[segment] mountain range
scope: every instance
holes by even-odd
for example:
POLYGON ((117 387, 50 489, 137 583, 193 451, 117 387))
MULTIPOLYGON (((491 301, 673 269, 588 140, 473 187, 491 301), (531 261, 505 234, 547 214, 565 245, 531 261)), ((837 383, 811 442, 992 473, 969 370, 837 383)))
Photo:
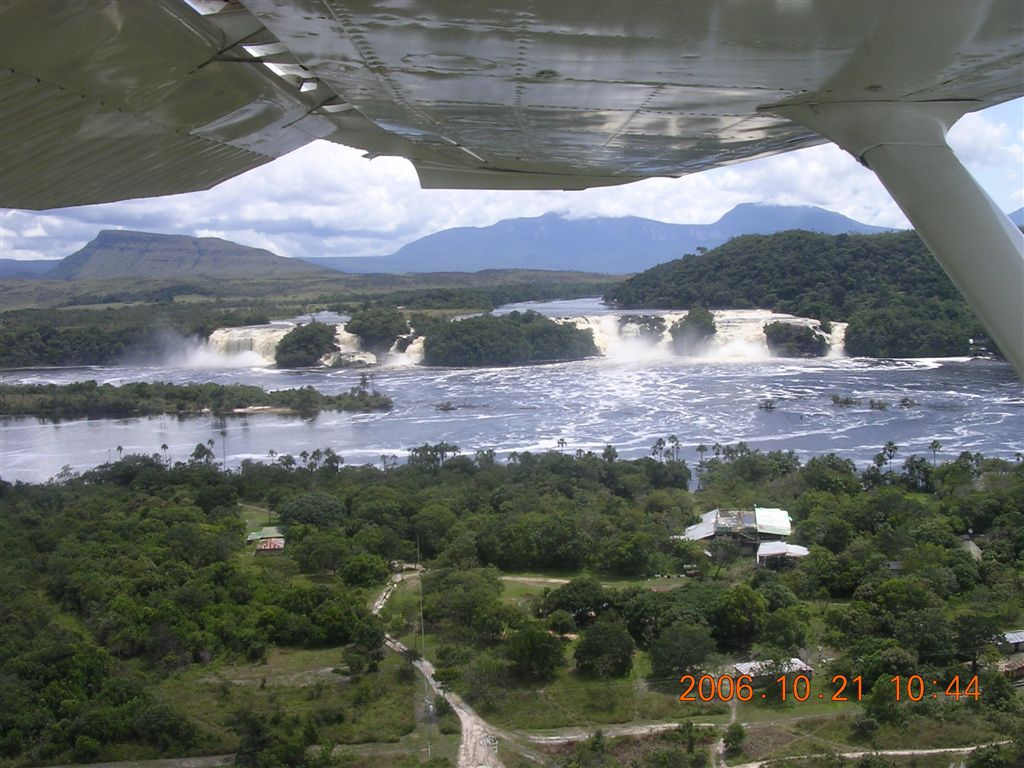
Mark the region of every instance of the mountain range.
POLYGON ((103 230, 83 248, 60 261, 44 276, 51 279, 69 280, 82 279, 101 279, 121 277, 158 278, 176 278, 201 275, 225 277, 255 275, 309 275, 327 271, 327 267, 319 267, 300 260, 281 257, 266 250, 249 247, 218 238, 209 237, 197 238, 181 235, 156 234, 123 230, 103 230))
MULTIPOLYGON (((535 269, 632 274, 704 248, 710 249, 742 234, 768 234, 795 229, 831 234, 866 234, 889 231, 885 228, 866 225, 831 211, 811 206, 777 206, 742 203, 712 224, 673 224, 637 217, 569 219, 554 213, 532 218, 507 219, 486 227, 461 227, 439 231, 407 244, 391 255, 377 257, 289 258, 217 238, 145 233, 125 230, 103 230, 87 246, 59 261, 0 259, 0 278, 97 279, 116 277, 160 278, 193 275, 241 276, 252 275, 310 275, 331 270, 362 274, 375 273, 474 272, 487 269, 535 269)), ((1009 215, 1016 226, 1024 226, 1024 207, 1009 215)))
POLYGON ((349 273, 406 273, 448 271, 470 272, 491 268, 571 270, 617 274, 634 273, 703 248, 713 248, 740 234, 768 234, 795 228, 830 234, 871 234, 890 230, 857 222, 837 213, 812 206, 777 206, 742 203, 712 224, 673 224, 637 217, 568 219, 554 212, 533 218, 507 219, 486 227, 461 227, 444 230, 413 241, 389 256, 378 257, 311 259, 307 260, 349 273))

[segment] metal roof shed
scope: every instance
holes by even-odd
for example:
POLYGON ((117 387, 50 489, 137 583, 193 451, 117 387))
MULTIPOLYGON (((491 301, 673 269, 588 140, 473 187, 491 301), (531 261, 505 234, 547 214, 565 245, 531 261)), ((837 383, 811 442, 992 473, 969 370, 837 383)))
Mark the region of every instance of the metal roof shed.
POLYGON ((792 531, 791 519, 789 513, 783 509, 755 507, 755 514, 756 526, 758 534, 763 534, 784 537, 791 535, 792 531))
POLYGON ((773 541, 769 542, 763 542, 759 545, 756 556, 758 564, 762 564, 770 557, 784 557, 795 558, 804 557, 809 554, 809 550, 805 547, 780 541, 773 541))

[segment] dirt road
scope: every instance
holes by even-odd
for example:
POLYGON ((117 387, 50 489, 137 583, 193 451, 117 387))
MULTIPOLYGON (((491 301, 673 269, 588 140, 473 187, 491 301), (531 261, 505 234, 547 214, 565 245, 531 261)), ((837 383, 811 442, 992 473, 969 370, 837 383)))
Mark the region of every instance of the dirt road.
MULTIPOLYGON (((473 709, 456 694, 445 690, 434 678, 434 667, 428 660, 421 658, 414 661, 413 665, 423 676, 435 694, 442 696, 452 707, 461 724, 461 736, 457 761, 458 768, 504 768, 497 755, 498 739, 497 731, 489 726, 473 709)), ((376 614, 380 612, 396 588, 405 578, 405 574, 399 573, 392 576, 387 585, 373 605, 372 611, 376 614)), ((385 635, 385 645, 397 653, 405 654, 409 649, 390 635, 385 635)))

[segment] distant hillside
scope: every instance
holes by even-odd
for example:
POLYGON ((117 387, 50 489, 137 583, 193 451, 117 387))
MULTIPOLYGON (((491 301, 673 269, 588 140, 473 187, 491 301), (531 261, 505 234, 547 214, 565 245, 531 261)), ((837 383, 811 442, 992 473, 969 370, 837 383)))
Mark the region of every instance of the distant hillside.
POLYGON ((178 278, 200 275, 227 277, 253 276, 312 275, 325 270, 300 260, 281 257, 266 250, 253 248, 217 238, 197 238, 181 235, 170 235, 118 230, 103 230, 86 246, 62 260, 47 276, 54 279, 103 279, 119 277, 156 278, 178 278))
POLYGON ((408 273, 512 268, 558 270, 576 270, 614 274, 630 274, 701 249, 714 247, 736 236, 751 233, 764 234, 796 228, 828 233, 869 233, 889 231, 884 228, 865 225, 833 212, 810 206, 777 206, 741 204, 713 224, 691 225, 671 224, 638 217, 567 219, 553 212, 539 217, 504 220, 487 227, 464 227, 442 230, 410 243, 392 255, 381 257, 312 259, 308 261, 346 272, 408 273))
POLYGON ((0 259, 0 279, 37 279, 43 277, 48 277, 50 272, 59 264, 59 260, 28 260, 0 259))
POLYGON ((1016 226, 1020 227, 1024 227, 1024 207, 1007 215, 1010 219, 1016 226))
POLYGON ((605 299, 625 308, 644 309, 713 308, 761 308, 832 321, 847 321, 846 348, 849 354, 882 357, 905 357, 965 355, 970 351, 969 339, 984 335, 969 308, 915 232, 909 231, 871 235, 824 235, 799 230, 768 235, 744 235, 708 252, 662 264, 626 280, 606 294, 605 299))

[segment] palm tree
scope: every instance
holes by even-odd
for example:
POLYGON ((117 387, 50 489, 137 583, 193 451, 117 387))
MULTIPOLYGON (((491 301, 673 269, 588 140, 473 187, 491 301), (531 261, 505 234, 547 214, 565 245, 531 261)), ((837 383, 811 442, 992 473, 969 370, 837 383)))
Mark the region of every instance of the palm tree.
POLYGON ((123 447, 120 445, 119 445, 115 448, 120 460, 123 452, 123 447))
POLYGON ((941 450, 942 446, 941 442, 937 440, 932 440, 929 446, 929 450, 933 453, 933 467, 936 466, 937 460, 937 452, 941 450))
POLYGON ((895 456, 897 452, 897 447, 895 443, 891 441, 887 441, 883 448, 883 452, 888 467, 888 471, 891 475, 892 469, 892 460, 895 456))
POLYGON ((168 445, 165 443, 161 443, 160 449, 164 457, 165 464, 169 467, 170 465, 170 459, 168 453, 168 445))
POLYGON ((568 442, 563 438, 559 438, 557 442, 557 445, 560 453, 566 446, 568 442))
POLYGON ((657 457, 659 461, 663 461, 665 452, 666 443, 664 439, 659 437, 652 446, 651 455, 657 457))
POLYGON ((333 471, 337 471, 344 461, 343 457, 339 456, 332 448, 326 448, 323 453, 323 460, 324 466, 333 471))
POLYGON ((698 482, 698 490, 702 489, 702 478, 705 467, 704 454, 707 452, 708 448, 704 443, 701 443, 696 446, 696 450, 699 456, 699 460, 697 468, 698 482))
POLYGON ((681 449, 681 445, 678 438, 674 433, 668 437, 667 441, 672 457, 672 461, 678 461, 681 449))

